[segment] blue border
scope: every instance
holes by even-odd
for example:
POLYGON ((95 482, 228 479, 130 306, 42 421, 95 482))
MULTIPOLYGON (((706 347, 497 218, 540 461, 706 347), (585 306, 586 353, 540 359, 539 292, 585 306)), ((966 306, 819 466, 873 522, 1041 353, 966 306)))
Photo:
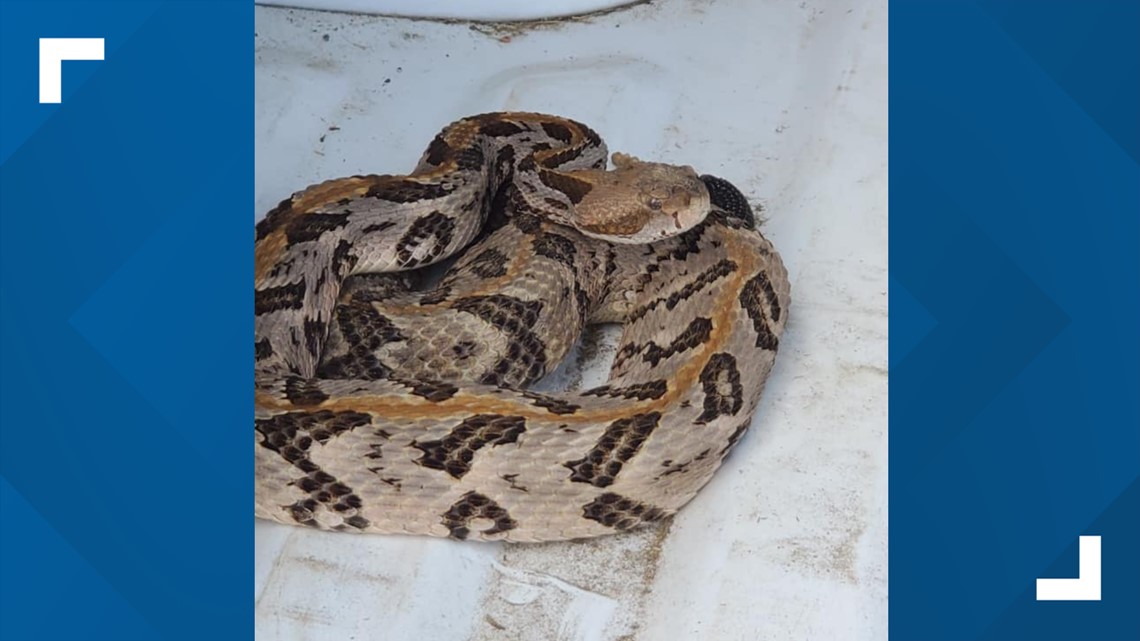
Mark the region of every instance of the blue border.
POLYGON ((890 352, 890 638, 897 640, 1140 639, 1140 252, 1140 2, 955 2, 899 1, 891 3, 890 352), (1036 602, 1034 579, 1076 577, 1079 535, 1103 536, 1102 602, 1036 602))
POLYGON ((0 435, 0 575, 0 637, 7 639, 238 639, 252 638, 252 499, 249 427, 251 408, 250 292, 253 184, 253 5, 248 0, 205 2, 0 2, 0 282, 2 286, 2 431, 0 435), (63 103, 38 104, 37 54, 40 37, 103 37, 105 60, 63 63, 63 103))

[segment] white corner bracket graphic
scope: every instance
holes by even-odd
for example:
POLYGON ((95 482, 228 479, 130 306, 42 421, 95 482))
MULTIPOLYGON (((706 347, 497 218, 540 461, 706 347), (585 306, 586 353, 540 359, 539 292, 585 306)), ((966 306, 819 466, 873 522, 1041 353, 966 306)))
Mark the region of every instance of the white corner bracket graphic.
POLYGON ((62 60, 104 60, 104 38, 39 38, 39 103, 44 104, 54 104, 61 103, 62 83, 62 60))
POLYGON ((1101 601, 1101 536, 1079 536, 1079 574, 1077 578, 1055 579, 1050 578, 1046 579, 1038 578, 1036 582, 1036 601, 1101 601))

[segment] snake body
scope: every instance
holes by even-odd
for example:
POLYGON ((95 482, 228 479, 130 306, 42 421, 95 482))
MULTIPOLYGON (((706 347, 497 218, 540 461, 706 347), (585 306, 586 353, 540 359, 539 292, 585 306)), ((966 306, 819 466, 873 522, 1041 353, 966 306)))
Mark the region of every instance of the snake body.
POLYGON ((731 183, 691 171, 615 155, 616 170, 605 172, 606 148, 597 134, 581 123, 542 114, 498 113, 466 118, 448 126, 433 140, 415 170, 406 176, 354 176, 315 185, 282 202, 258 224, 255 251, 255 515, 279 522, 354 532, 403 533, 468 539, 532 541, 573 539, 608 534, 661 520, 683 506, 704 485, 748 427, 775 357, 790 301, 787 275, 778 254, 756 228, 748 202, 731 183), (587 323, 620 322, 624 328, 607 384, 583 391, 543 394, 525 389, 556 366, 587 323), (467 249, 436 285, 423 292, 409 287, 407 274, 467 249))

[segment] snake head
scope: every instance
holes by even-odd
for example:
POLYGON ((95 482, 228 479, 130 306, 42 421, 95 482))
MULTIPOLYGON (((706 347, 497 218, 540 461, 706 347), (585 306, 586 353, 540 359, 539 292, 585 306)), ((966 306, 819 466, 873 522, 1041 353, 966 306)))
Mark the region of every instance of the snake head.
POLYGON ((621 244, 648 243, 681 234, 703 221, 711 207, 708 189, 693 167, 647 162, 616 152, 613 156, 614 170, 594 173, 588 179, 595 185, 575 208, 577 217, 573 225, 586 235, 621 244))

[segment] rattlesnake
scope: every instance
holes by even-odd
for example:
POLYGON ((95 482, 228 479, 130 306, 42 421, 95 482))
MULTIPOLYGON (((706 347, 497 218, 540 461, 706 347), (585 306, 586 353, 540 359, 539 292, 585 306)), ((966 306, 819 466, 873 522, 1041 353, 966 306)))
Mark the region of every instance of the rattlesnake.
POLYGON ((724 180, 614 154, 615 171, 605 171, 606 147, 594 131, 578 122, 542 114, 500 113, 470 117, 449 125, 432 141, 415 170, 407 176, 355 176, 317 184, 285 200, 258 224, 255 251, 255 515, 287 523, 355 532, 403 533, 491 540, 536 541, 592 537, 655 522, 677 511, 705 484, 750 424, 787 319, 789 284, 783 264, 770 243, 755 228, 751 210, 740 191, 724 180), (583 391, 543 394, 525 390, 558 364, 586 323, 622 322, 623 332, 607 384, 583 391), (456 254, 476 239, 436 285, 426 291, 410 290, 405 273, 456 254))

